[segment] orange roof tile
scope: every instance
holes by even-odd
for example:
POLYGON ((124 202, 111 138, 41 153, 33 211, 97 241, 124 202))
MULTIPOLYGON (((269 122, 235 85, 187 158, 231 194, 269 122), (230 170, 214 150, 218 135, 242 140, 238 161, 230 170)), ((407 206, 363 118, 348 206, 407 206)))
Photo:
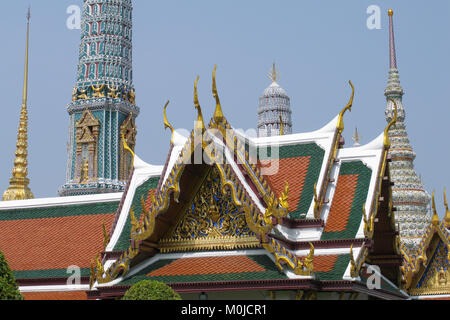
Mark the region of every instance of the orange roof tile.
POLYGON ((306 176, 307 175, 311 157, 307 156, 308 157, 303 157, 279 159, 278 166, 273 165, 273 160, 261 160, 261 164, 267 174, 266 173, 265 177, 278 198, 285 189, 286 182, 289 182, 289 195, 288 202, 291 213, 297 208, 300 201, 300 197, 303 189, 306 176), (272 165, 270 168, 269 163, 272 161, 272 165))
POLYGON ((98 215, 84 215, 59 218, 51 218, 8 221, 0 221, 1 236, 0 241, 0 249, 4 254, 12 270, 21 271, 59 269, 65 269, 73 265, 83 268, 90 268, 90 260, 103 250, 103 236, 102 225, 104 221, 108 231, 111 227, 116 214, 100 214, 98 215))
POLYGON ((324 232, 337 232, 345 230, 348 222, 351 210, 356 189, 359 175, 343 175, 339 177, 339 178, 335 193, 333 199, 328 218, 324 232))
MULTIPOLYGON (((316 272, 328 272, 332 271, 336 262, 339 257, 339 255, 323 255, 321 256, 314 256, 313 264, 315 273, 316 272)), ((302 260, 306 257, 299 257, 300 260, 302 260)))
POLYGON ((87 300, 87 295, 85 291, 71 291, 67 292, 27 292, 21 294, 23 295, 25 300, 68 300, 87 300))
POLYGON ((184 258, 172 262, 165 266, 148 274, 147 276, 164 276, 187 275, 216 274, 242 273, 245 272, 263 272, 267 270, 247 256, 221 256, 219 257, 184 258))
POLYGON ((152 199, 155 194, 155 189, 149 189, 145 202, 145 210, 148 211, 151 209, 152 199))

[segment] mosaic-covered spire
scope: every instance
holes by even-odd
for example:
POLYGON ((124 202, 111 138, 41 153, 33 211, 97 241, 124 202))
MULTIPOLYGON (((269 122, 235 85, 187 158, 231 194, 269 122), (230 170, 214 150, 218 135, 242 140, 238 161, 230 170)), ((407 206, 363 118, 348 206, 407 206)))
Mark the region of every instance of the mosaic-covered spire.
POLYGON ((279 86, 277 82, 278 78, 278 74, 274 62, 273 68, 269 76, 273 83, 267 88, 259 99, 258 118, 258 123, 257 128, 259 137, 278 136, 292 133, 292 112, 290 106, 290 99, 285 90, 279 86))
POLYGON ((134 150, 136 134, 135 120, 141 110, 135 105, 136 96, 133 84, 132 55, 132 0, 84 0, 82 12, 81 39, 77 79, 72 95, 72 101, 68 107, 70 119, 66 184, 58 191, 62 196, 124 191, 131 164, 130 153, 123 149, 123 138, 129 147, 134 150))
POLYGON ((28 72, 29 50, 29 31, 31 14, 28 8, 27 19, 26 51, 25 56, 24 78, 23 93, 19 127, 18 131, 14 165, 12 172, 13 177, 11 178, 9 188, 4 193, 2 199, 4 201, 20 200, 33 199, 34 197, 29 187, 28 170, 28 113, 27 109, 28 87, 28 72))
POLYGON ((385 113, 387 122, 391 122, 394 112, 394 103, 388 99, 393 99, 397 103, 398 111, 398 119, 396 125, 392 127, 388 134, 392 145, 390 151, 392 160, 389 164, 391 179, 394 183, 393 189, 393 205, 397 210, 395 211, 396 221, 399 228, 400 236, 402 241, 408 249, 412 249, 417 245, 421 238, 431 219, 429 212, 430 195, 425 190, 421 180, 414 169, 414 161, 416 156, 410 143, 406 129, 405 120, 406 115, 402 100, 404 93, 403 89, 400 83, 399 73, 397 65, 394 36, 393 19, 393 11, 389 9, 390 59, 390 65, 388 85, 385 91, 385 95, 387 99, 387 105, 385 113))

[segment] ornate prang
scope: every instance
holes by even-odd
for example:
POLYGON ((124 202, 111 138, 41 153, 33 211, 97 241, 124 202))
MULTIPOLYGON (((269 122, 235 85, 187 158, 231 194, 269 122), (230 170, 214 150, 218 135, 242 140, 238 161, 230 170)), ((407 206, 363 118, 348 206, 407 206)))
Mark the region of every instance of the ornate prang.
POLYGON ((263 94, 259 99, 258 116, 257 130, 260 137, 284 135, 292 134, 292 111, 290 105, 290 99, 285 90, 280 87, 277 83, 278 78, 278 74, 275 68, 275 62, 271 71, 268 76, 272 82, 270 86, 266 88, 263 94))
POLYGON ((395 216, 396 223, 399 227, 398 231, 401 237, 401 241, 405 244, 405 250, 413 252, 429 224, 431 219, 429 212, 430 196, 425 190, 422 181, 414 169, 414 160, 416 156, 410 143, 406 129, 405 121, 406 115, 402 100, 404 93, 400 80, 395 48, 393 17, 393 10, 388 10, 389 22, 389 59, 390 63, 388 83, 385 92, 387 103, 385 112, 387 124, 394 119, 395 107, 397 110, 397 123, 388 130, 390 150, 389 150, 392 161, 388 164, 391 180, 395 184, 392 188, 392 193, 393 205, 396 209, 395 216))
MULTIPOLYGON (((121 192, 125 190, 126 183, 129 177, 131 159, 129 153, 123 149, 122 134, 123 125, 129 122, 129 115, 133 115, 133 122, 141 111, 136 105, 136 95, 133 82, 132 59, 132 0, 97 0, 95 1, 84 1, 81 20, 81 38, 78 68, 77 81, 72 93, 72 99, 67 108, 70 118, 66 182, 59 190, 60 196, 70 196, 103 193, 121 192), (85 111, 89 110, 99 123, 95 154, 89 161, 89 182, 80 184, 80 164, 77 138, 80 134, 76 126, 85 111)), ((134 150, 134 132, 130 140, 129 131, 124 134, 130 148, 134 150)))

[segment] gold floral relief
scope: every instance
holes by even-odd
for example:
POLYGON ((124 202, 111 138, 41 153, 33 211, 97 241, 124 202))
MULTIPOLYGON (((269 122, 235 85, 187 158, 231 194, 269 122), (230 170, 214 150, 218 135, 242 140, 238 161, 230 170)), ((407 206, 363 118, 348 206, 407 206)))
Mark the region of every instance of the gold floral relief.
POLYGON ((225 249, 240 248, 252 246, 256 246, 259 242, 246 223, 245 213, 243 209, 236 206, 228 193, 223 194, 222 189, 220 175, 216 167, 210 172, 178 224, 169 238, 161 240, 160 245, 162 249, 167 251, 169 246, 173 251, 178 250, 187 250, 211 248, 225 249))

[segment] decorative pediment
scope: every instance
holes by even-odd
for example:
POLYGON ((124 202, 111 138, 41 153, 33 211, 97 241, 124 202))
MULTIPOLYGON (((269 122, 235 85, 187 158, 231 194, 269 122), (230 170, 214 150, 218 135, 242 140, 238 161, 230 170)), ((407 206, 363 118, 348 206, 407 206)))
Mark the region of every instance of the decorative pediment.
POLYGON ((84 127, 80 129, 80 133, 81 131, 78 141, 80 143, 88 143, 95 142, 95 139, 91 131, 88 127, 84 127))
POLYGON ((93 116, 92 112, 88 109, 86 109, 81 117, 79 121, 76 122, 76 126, 77 128, 84 127, 93 127, 100 126, 100 122, 93 116))
POLYGON ((435 241, 431 245, 432 249, 430 259, 425 265, 422 265, 417 275, 413 280, 412 286, 410 290, 410 295, 437 294, 450 294, 450 279, 449 251, 448 247, 439 237, 435 237, 435 241))
POLYGON ((448 230, 448 217, 450 216, 446 199, 446 195, 444 192, 444 201, 446 209, 446 217, 440 222, 436 207, 434 193, 433 191, 432 200, 433 217, 431 222, 423 236, 415 252, 410 253, 402 247, 402 253, 404 257, 404 263, 401 269, 404 283, 411 295, 450 294, 450 279, 448 276, 450 244, 450 236, 448 230))
POLYGON ((236 206, 228 193, 223 193, 220 178, 220 174, 217 168, 213 167, 210 171, 205 180, 185 211, 181 216, 176 226, 169 236, 160 240, 160 248, 162 252, 195 250, 214 249, 230 249, 254 247, 259 246, 259 241, 251 230, 247 224, 244 210, 236 206))

